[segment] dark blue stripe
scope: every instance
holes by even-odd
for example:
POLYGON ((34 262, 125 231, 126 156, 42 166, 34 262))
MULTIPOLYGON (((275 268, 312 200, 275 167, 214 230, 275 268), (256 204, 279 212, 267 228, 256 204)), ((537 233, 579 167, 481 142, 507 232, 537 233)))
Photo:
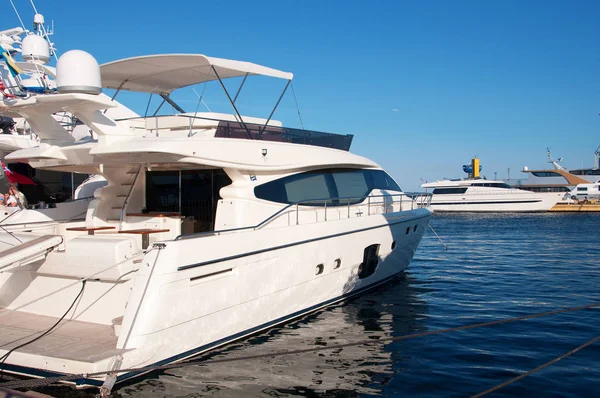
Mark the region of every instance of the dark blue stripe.
POLYGON ((406 219, 405 219, 394 222, 389 222, 385 224, 349 231, 300 241, 290 243, 258 250, 210 260, 178 267, 176 271, 181 271, 189 269, 212 264, 220 262, 232 260, 244 257, 263 253, 275 250, 282 249, 294 246, 337 237, 369 230, 386 227, 406 222, 412 222, 418 219, 431 216, 431 212, 422 216, 406 219))
MULTIPOLYGON (((400 271, 375 283, 326 301, 312 306, 306 309, 299 311, 255 327, 216 341, 212 343, 202 346, 196 348, 147 366, 157 366, 174 362, 191 357, 203 351, 207 351, 217 346, 232 342, 245 336, 248 336, 259 331, 273 326, 278 324, 283 323, 302 316, 319 309, 320 308, 365 292, 392 280, 404 271, 400 271)), ((132 372, 118 376, 117 382, 121 382, 128 379, 148 372, 132 372)))
POLYGON ((441 205, 462 205, 485 204, 503 204, 526 203, 537 203, 542 201, 540 200, 525 200, 521 201, 490 201, 468 202, 432 202, 431 204, 432 206, 441 205))
MULTIPOLYGON (((278 324, 283 323, 302 316, 319 309, 320 308, 365 292, 392 280, 404 271, 400 271, 377 282, 354 291, 312 306, 308 308, 246 330, 211 343, 185 352, 146 366, 158 366, 182 360, 193 356, 203 351, 207 351, 220 345, 224 345, 246 336, 250 335, 278 324)), ((25 367, 17 365, 6 364, 4 369, 35 377, 53 377, 66 375, 65 373, 50 371, 34 368, 25 367)), ((100 387, 104 381, 94 379, 84 378, 74 380, 68 381, 80 385, 88 385, 100 387)), ((150 372, 131 372, 118 376, 117 381, 119 383, 137 376, 150 372)))

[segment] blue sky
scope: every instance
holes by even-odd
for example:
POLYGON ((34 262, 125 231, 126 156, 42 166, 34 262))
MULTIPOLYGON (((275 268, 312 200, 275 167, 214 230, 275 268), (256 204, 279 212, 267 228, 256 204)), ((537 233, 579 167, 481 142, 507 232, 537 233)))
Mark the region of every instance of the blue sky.
MULTIPOLYGON (((179 1, 175 2, 38 0, 35 6, 56 25, 54 40, 60 53, 74 48, 91 52, 100 63, 131 56, 159 53, 197 53, 252 62, 295 73, 294 86, 305 128, 355 135, 352 151, 377 161, 407 190, 416 190, 421 181, 464 176, 461 166, 478 154, 486 177, 506 177, 508 168, 515 179, 523 166, 545 167, 546 146, 570 168, 593 166, 593 153, 600 141, 600 1, 299 1, 179 1)), ((267 117, 284 83, 255 79, 239 102, 243 114, 267 117)), ((274 117, 293 127, 300 127, 292 95, 287 94, 274 117)), ((208 87, 204 98, 213 111, 231 112, 217 85, 208 87)), ((29 0, 13 0, 28 27, 33 15, 29 0)), ((177 96, 187 110, 194 111, 197 98, 191 90, 177 96)), ((5 28, 19 25, 9 2, 3 4, 5 28)), ((136 111, 143 112, 146 104, 133 106, 136 111)))

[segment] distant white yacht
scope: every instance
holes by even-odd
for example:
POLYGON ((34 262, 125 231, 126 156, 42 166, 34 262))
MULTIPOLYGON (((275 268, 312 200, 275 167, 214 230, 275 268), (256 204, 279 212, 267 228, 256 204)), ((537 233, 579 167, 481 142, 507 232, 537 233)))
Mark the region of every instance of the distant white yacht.
POLYGON ((474 158, 471 166, 463 166, 464 170, 469 173, 469 179, 443 180, 422 184, 422 188, 433 188, 433 197, 431 203, 433 210, 441 212, 546 212, 564 197, 564 193, 536 193, 514 188, 500 180, 487 180, 479 177, 479 159, 474 158))

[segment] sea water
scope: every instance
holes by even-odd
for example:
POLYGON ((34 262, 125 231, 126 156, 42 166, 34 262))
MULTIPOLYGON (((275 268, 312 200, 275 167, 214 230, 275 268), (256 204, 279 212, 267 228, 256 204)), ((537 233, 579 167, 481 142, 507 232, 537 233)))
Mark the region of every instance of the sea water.
MULTIPOLYGON (((233 359, 240 356, 259 355, 288 350, 314 348, 436 330, 600 302, 600 214, 545 214, 488 215, 484 214, 435 215, 430 223, 447 246, 447 251, 431 231, 427 231, 406 275, 361 296, 213 352, 210 359, 233 359)), ((165 396, 172 397, 297 397, 387 397, 408 396, 431 397, 468 397, 526 372, 600 335, 600 312, 599 308, 468 330, 371 345, 359 345, 314 352, 207 365, 198 365, 150 374, 143 379, 120 387, 112 393, 118 397, 165 396)), ((600 397, 600 341, 534 374, 489 395, 493 397, 600 397)), ((82 396, 88 394, 55 387, 37 390, 58 396, 65 395, 82 396)))

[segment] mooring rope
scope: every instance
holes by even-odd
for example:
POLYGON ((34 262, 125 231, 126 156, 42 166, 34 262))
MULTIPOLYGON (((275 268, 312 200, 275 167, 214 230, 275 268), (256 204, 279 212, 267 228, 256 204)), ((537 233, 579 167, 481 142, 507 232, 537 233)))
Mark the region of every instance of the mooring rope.
MULTIPOLYGON (((90 373, 68 374, 40 379, 15 380, 0 384, 0 388, 33 388, 45 386, 58 382, 97 377, 113 373, 144 373, 152 371, 165 370, 197 365, 205 365, 259 359, 337 349, 361 345, 372 345, 435 335, 503 324, 582 310, 600 307, 600 302, 586 305, 566 308, 521 316, 490 321, 437 330, 383 338, 376 340, 370 339, 347 343, 293 350, 288 350, 262 354, 219 359, 203 359, 159 365, 121 369, 117 371, 109 370, 90 373)), ((544 367, 549 365, 591 344, 597 340, 593 340, 547 364, 544 367)), ((520 379, 528 375, 524 374, 520 379)))

